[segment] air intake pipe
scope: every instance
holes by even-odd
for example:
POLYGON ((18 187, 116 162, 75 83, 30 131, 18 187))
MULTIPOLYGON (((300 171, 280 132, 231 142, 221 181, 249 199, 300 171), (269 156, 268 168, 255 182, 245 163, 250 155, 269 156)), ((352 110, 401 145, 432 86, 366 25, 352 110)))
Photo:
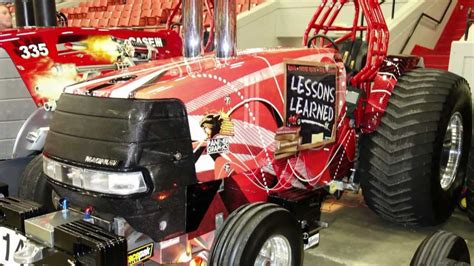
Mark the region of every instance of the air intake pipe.
POLYGON ((192 58, 200 56, 203 50, 202 38, 203 34, 203 5, 202 0, 183 0, 183 29, 184 49, 183 53, 184 57, 188 58, 192 58))
POLYGON ((215 12, 214 16, 215 22, 215 36, 216 54, 217 58, 228 58, 236 56, 236 2, 238 1, 232 0, 216 0, 215 3, 215 12))
POLYGON ((33 9, 33 0, 15 0, 14 5, 15 3, 16 15, 16 23, 17 27, 32 26, 36 25, 35 24, 35 19, 33 9))
POLYGON ((33 0, 34 19, 35 21, 36 26, 41 27, 52 27, 57 26, 56 7, 56 5, 55 0, 33 0))

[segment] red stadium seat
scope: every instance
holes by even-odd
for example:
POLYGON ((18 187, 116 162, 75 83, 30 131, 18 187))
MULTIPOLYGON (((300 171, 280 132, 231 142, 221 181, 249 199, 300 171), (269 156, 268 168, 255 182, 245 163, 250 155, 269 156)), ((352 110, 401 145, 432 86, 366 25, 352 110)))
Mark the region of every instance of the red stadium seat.
POLYGON ((118 26, 122 27, 126 27, 130 25, 129 24, 130 18, 128 17, 124 17, 126 18, 120 18, 118 24, 118 26))
POLYGON ((116 6, 114 5, 110 5, 107 7, 107 11, 109 12, 113 12, 114 11, 116 6))
POLYGON ((76 19, 72 21, 71 26, 72 27, 81 27, 81 19, 76 19))
POLYGON ((146 26, 147 21, 145 17, 140 17, 139 20, 139 26, 146 26))
POLYGON ((92 18, 96 19, 99 19, 104 18, 104 12, 96 12, 95 14, 94 12, 94 17, 92 18))
POLYGON ((171 2, 162 2, 161 8, 164 9, 169 9, 173 8, 173 3, 171 2))
POLYGON ((162 3, 158 1, 154 2, 151 2, 151 9, 161 9, 162 7, 162 3))
POLYGON ((82 19, 81 22, 80 26, 83 27, 89 27, 91 22, 91 20, 89 19, 82 19))
POLYGON ((81 13, 86 14, 89 12, 89 8, 87 7, 81 7, 80 10, 81 13))
POLYGON ((123 11, 125 6, 123 5, 116 5, 114 11, 123 11))
POLYGON ((106 11, 103 13, 103 17, 102 18, 110 19, 112 16, 112 12, 108 11, 106 11))
POLYGON ((140 17, 132 17, 129 21, 128 25, 130 26, 137 27, 135 26, 140 26, 140 17))
POLYGON ((89 12, 87 13, 86 14, 86 18, 89 19, 93 19, 96 13, 97 12, 89 12))
POLYGON ((109 18, 108 27, 117 27, 119 23, 119 19, 117 18, 111 18, 110 20, 109 18))
POLYGON ((130 19, 131 15, 131 11, 123 11, 120 16, 121 19, 126 19, 124 18, 130 19))
POLYGON ((146 10, 143 10, 141 13, 141 17, 143 18, 147 17, 151 17, 152 10, 150 9, 146 10))
POLYGON ((99 19, 91 19, 90 22, 90 26, 95 28, 99 27, 99 19))
POLYGON ((121 12, 119 11, 115 11, 111 13, 113 14, 112 15, 111 18, 118 19, 121 17, 121 12))
POLYGON ((161 9, 153 9, 151 15, 149 16, 154 17, 161 17, 163 14, 163 10, 161 9))
POLYGON ((131 12, 132 10, 133 9, 131 4, 129 5, 125 5, 122 11, 123 12, 131 12))
POLYGON ((109 20, 108 18, 102 18, 104 19, 99 19, 98 27, 100 28, 104 28, 108 26, 109 20))
POLYGON ((131 15, 131 17, 140 17, 142 11, 140 10, 142 9, 135 9, 137 10, 132 10, 131 15))

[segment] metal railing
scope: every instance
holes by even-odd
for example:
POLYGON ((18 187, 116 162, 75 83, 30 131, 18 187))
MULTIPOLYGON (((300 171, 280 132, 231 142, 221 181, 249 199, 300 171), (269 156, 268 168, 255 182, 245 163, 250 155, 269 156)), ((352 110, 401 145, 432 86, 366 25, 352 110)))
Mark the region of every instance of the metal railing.
POLYGON ((409 36, 403 46, 400 52, 400 54, 402 54, 406 48, 409 42, 413 36, 416 30, 422 19, 426 17, 427 18, 432 21, 437 23, 436 27, 437 26, 440 25, 444 19, 452 3, 452 0, 450 0, 447 6, 444 11, 442 16, 440 19, 436 19, 429 15, 423 12, 418 19, 415 26, 412 30, 409 36))
POLYGON ((466 27, 464 36, 464 40, 467 41, 468 39, 470 26, 474 23, 474 18, 472 18, 472 14, 473 10, 471 6, 468 10, 466 23, 466 27))

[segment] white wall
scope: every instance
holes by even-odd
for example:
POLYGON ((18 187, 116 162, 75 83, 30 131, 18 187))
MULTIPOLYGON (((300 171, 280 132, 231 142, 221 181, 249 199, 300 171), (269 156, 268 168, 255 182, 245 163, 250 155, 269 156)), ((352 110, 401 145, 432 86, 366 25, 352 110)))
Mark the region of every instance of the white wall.
MULTIPOLYGON (((306 28, 316 9, 319 5, 320 1, 310 0, 268 0, 263 4, 254 8, 250 12, 246 12, 238 16, 238 45, 239 49, 258 47, 267 47, 284 46, 297 47, 302 46, 302 37, 306 28)), ((352 3, 348 3, 342 10, 336 22, 337 25, 352 25, 354 9, 352 3)), ((387 23, 391 23, 392 1, 388 0, 382 5, 382 9, 386 17, 387 23)), ((407 2, 416 0, 397 0, 396 10, 395 15, 401 14, 401 9, 407 2)))
POLYGON ((453 42, 451 47, 451 51, 449 67, 449 71, 457 74, 464 77, 469 82, 471 90, 474 95, 474 25, 470 27, 469 38, 467 41, 464 41, 464 35, 461 40, 453 42))
MULTIPOLYGON (((411 1, 400 10, 399 13, 395 20, 388 24, 389 30, 391 35, 390 39, 389 54, 398 54, 415 26, 418 19, 423 12, 437 19, 441 18, 445 9, 450 1, 448 0, 424 0, 420 1, 411 1)), ((408 55, 416 44, 429 48, 434 48, 457 3, 457 0, 453 0, 451 5, 443 21, 440 25, 436 26, 436 23, 424 17, 416 29, 414 34, 404 51, 408 55)))
MULTIPOLYGON (((282 46, 297 47, 302 46, 302 37, 305 29, 320 1, 300 0, 270 0, 254 9, 238 16, 238 45, 239 49, 258 47, 269 47, 282 46)), ((436 18, 441 18, 449 0, 396 0, 395 19, 391 20, 392 6, 392 1, 386 1, 382 6, 391 36, 390 38, 389 53, 394 54, 399 54, 419 16, 424 12, 436 18)), ((434 23, 426 19, 422 19, 404 53, 410 53, 416 43, 432 49, 437 42, 458 0, 453 1, 442 24, 436 27, 434 23)), ((353 3, 347 3, 337 20, 338 25, 352 25, 353 11, 353 3)))

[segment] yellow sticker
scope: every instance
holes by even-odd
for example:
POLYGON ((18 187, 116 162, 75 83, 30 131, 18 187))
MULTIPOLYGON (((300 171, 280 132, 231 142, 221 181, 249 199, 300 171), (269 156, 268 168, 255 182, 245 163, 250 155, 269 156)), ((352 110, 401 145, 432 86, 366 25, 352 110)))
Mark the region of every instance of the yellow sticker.
POLYGON ((128 264, 130 265, 134 265, 141 262, 146 260, 152 257, 153 253, 153 251, 154 243, 150 243, 148 244, 140 247, 128 253, 128 264))

